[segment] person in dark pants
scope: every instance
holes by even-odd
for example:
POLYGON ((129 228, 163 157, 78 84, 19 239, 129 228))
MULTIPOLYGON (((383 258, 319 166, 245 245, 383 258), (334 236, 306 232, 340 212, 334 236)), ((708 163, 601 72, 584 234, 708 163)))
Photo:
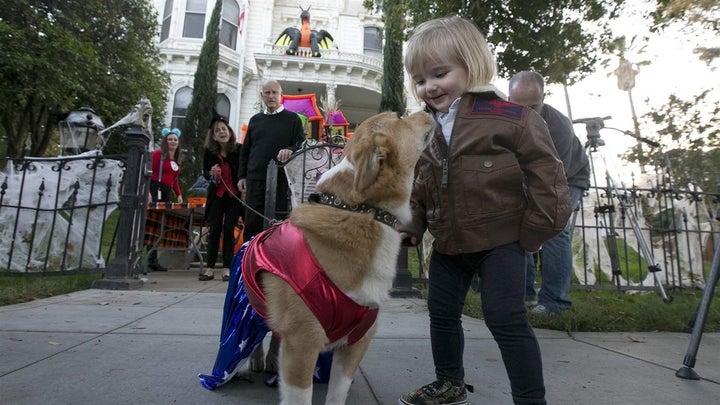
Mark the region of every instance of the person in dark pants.
MULTIPOLYGON (((278 81, 270 80, 263 84, 261 96, 265 107, 263 111, 251 117, 241 149, 240 160, 238 189, 245 195, 244 240, 247 241, 264 230, 264 220, 266 181, 268 165, 274 159, 281 163, 286 162, 295 150, 300 149, 305 138, 301 120, 296 113, 286 110, 281 103, 282 89, 278 81)), ((275 214, 274 219, 286 219, 289 208, 289 188, 284 171, 277 176, 275 214)), ((263 360, 265 372, 277 373, 277 355, 280 341, 273 334, 267 358, 263 360)), ((262 352, 257 352, 259 362, 262 352)), ((250 366, 255 367, 252 361, 250 366)))
MULTIPOLYGON (((266 174, 269 162, 274 159, 281 163, 287 161, 294 151, 300 148, 305 138, 300 118, 296 113, 286 110, 281 103, 282 91, 280 84, 276 81, 272 80, 263 83, 261 96, 266 109, 250 118, 241 151, 240 157, 238 190, 245 195, 246 206, 244 220, 244 240, 249 240, 264 229, 262 215, 265 208, 266 174)), ((278 176, 276 200, 276 212, 287 212, 289 207, 289 188, 285 174, 281 172, 278 176)), ((287 215, 282 215, 273 219, 285 219, 287 215)))
MULTIPOLYGON (((554 145, 563 164, 571 198, 572 210, 578 209, 583 193, 590 187, 590 170, 589 161, 582 144, 575 134, 570 119, 551 106, 544 103, 544 78, 538 72, 522 71, 512 76, 509 82, 509 101, 527 106, 539 113, 546 123, 554 145)), ((555 314, 570 309, 572 304, 569 293, 573 271, 571 236, 574 223, 570 220, 560 234, 544 243, 540 252, 542 267, 542 279, 540 291, 537 295, 537 305, 530 311, 535 314, 546 315, 555 314)), ((528 253, 526 277, 526 302, 532 303, 536 295, 534 288, 536 267, 533 254, 528 253)))
POLYGON ((235 239, 235 229, 241 213, 240 193, 236 187, 238 176, 239 153, 240 149, 235 133, 228 123, 226 118, 220 115, 215 115, 212 121, 206 137, 203 164, 203 174, 210 182, 207 193, 205 216, 210 228, 207 245, 207 267, 204 273, 199 274, 199 281, 213 280, 214 276, 213 270, 216 264, 219 248, 220 237, 222 234, 223 248, 222 253, 223 281, 229 281, 229 269, 234 255, 235 239))
POLYGON ((475 24, 464 18, 454 16, 427 21, 417 26, 408 42, 404 64, 413 82, 413 92, 434 116, 438 124, 434 136, 418 162, 410 203, 411 218, 401 223, 398 229, 406 243, 416 246, 427 229, 434 238, 429 269, 428 296, 431 344, 436 380, 400 397, 400 405, 468 404, 464 370, 463 306, 474 274, 478 274, 483 317, 500 350, 514 404, 545 404, 545 390, 540 349, 524 305, 525 252, 538 250, 541 244, 562 231, 571 213, 566 180, 546 125, 533 109, 505 101, 501 92, 490 84, 496 72, 495 60, 484 37, 475 24))

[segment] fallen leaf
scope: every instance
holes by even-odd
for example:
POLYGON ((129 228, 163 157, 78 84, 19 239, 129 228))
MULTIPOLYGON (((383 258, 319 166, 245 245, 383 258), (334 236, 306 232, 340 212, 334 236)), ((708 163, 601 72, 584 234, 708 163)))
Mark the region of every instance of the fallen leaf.
POLYGON ((628 340, 631 342, 636 343, 646 343, 646 339, 644 338, 637 338, 632 336, 628 336, 628 340))

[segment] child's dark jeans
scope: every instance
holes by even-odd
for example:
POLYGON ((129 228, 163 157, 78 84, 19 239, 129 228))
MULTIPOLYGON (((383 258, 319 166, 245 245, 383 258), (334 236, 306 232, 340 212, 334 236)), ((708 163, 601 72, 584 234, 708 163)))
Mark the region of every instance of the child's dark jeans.
POLYGON ((432 351, 438 379, 445 379, 456 382, 464 381, 463 355, 464 347, 464 336, 461 321, 461 317, 466 295, 470 286, 473 273, 477 272, 480 277, 480 290, 484 319, 500 349, 507 373, 510 380, 513 399, 516 404, 543 404, 545 393, 541 356, 537 340, 529 323, 524 301, 526 264, 525 252, 517 242, 481 252, 456 255, 444 255, 436 252, 432 253, 429 272, 428 306, 431 320, 430 324, 432 351))

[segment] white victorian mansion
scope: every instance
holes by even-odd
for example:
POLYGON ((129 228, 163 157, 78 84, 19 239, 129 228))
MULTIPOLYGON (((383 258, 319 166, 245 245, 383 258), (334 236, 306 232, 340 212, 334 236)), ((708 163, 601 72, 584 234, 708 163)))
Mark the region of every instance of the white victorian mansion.
MULTIPOLYGON (((260 90, 263 81, 273 79, 281 83, 285 95, 314 94, 320 108, 335 110, 338 105, 348 122, 351 131, 364 119, 378 112, 381 95, 382 70, 381 16, 364 9, 362 0, 313 0, 300 3, 296 0, 221 0, 223 4, 220 33, 220 54, 218 68, 217 111, 227 117, 237 133, 261 107, 260 90), (286 55, 287 46, 275 46, 276 39, 287 28, 301 28, 301 5, 305 10, 309 5, 310 29, 329 33, 334 40, 333 49, 321 49, 319 58, 310 56, 310 49, 300 47, 296 55, 286 55)), ((194 76, 207 25, 216 0, 152 0, 158 12, 160 29, 159 48, 162 60, 162 68, 170 74, 171 80, 168 97, 168 107, 161 119, 164 125, 180 127, 191 99, 194 76)))

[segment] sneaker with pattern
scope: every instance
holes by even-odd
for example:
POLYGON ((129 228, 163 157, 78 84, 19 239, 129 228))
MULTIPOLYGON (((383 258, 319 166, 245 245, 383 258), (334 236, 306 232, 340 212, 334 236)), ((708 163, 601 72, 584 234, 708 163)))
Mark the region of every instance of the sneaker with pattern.
POLYGON ((530 312, 530 313, 547 317, 560 315, 562 311, 556 308, 553 308, 546 306, 542 304, 537 304, 530 312))
POLYGON ((464 384, 459 386, 455 386, 449 380, 438 380, 420 388, 416 391, 403 395, 398 401, 398 405, 433 405, 437 404, 452 405, 462 405, 467 404, 467 391, 464 384))

